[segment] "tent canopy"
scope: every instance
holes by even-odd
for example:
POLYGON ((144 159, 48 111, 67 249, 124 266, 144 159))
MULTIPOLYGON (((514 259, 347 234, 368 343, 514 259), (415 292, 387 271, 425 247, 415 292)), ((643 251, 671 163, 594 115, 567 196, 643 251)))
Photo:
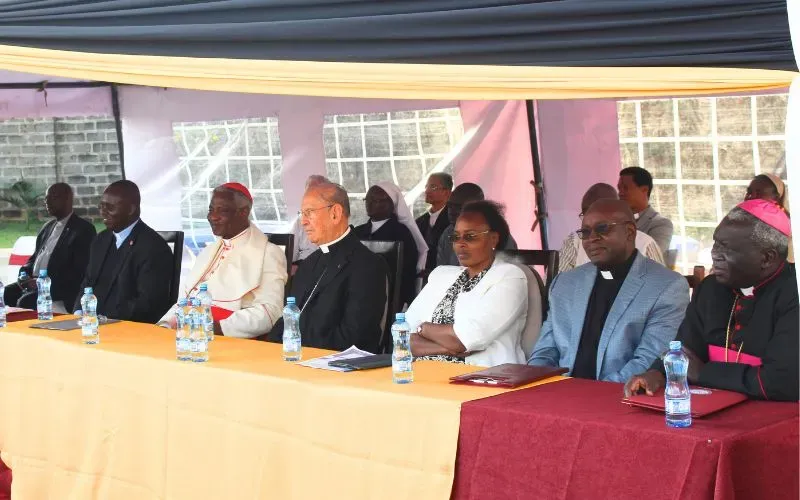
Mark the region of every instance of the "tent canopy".
POLYGON ((428 0, 420 1, 244 0, 210 1, 140 0, 93 2, 54 0, 19 0, 0 5, 0 67, 11 70, 122 83, 195 89, 281 94, 395 98, 497 99, 607 97, 755 91, 788 86, 798 67, 794 63, 785 1, 717 0, 585 1, 428 0))

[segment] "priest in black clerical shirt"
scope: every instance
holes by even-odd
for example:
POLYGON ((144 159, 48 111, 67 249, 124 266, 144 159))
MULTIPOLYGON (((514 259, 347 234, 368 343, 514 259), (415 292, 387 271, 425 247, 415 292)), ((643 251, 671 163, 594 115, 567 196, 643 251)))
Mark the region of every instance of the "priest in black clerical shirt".
POLYGON ((551 287, 548 318, 543 325, 540 337, 528 362, 532 365, 566 367, 572 377, 622 382, 650 365, 674 337, 689 302, 688 284, 682 276, 647 258, 635 249, 636 228, 634 216, 626 203, 616 200, 602 199, 592 204, 584 216, 578 235, 591 262, 557 276, 551 287))
MULTIPOLYGON (((798 334, 800 327, 798 316, 798 291, 794 264, 786 262, 791 231, 788 216, 776 203, 763 200, 748 200, 732 210, 715 230, 712 253, 713 271, 697 288, 676 339, 681 341, 689 361, 688 378, 691 384, 740 392, 751 398, 787 401, 798 401, 798 334)), ((666 384, 663 364, 660 359, 655 361, 650 370, 633 377, 625 386, 627 395, 640 391, 653 395, 666 384)))
MULTIPOLYGON (((295 297, 297 306, 301 309, 300 326, 303 346, 336 350, 344 350, 353 345, 378 354, 383 334, 383 321, 387 305, 388 270, 384 260, 366 248, 355 235, 349 225, 350 208, 347 192, 338 184, 324 183, 309 188, 303 197, 300 214, 302 225, 312 243, 320 248, 301 262, 293 279, 289 296, 295 297)), ((268 341, 282 342, 283 324, 281 319, 267 336, 268 341)))

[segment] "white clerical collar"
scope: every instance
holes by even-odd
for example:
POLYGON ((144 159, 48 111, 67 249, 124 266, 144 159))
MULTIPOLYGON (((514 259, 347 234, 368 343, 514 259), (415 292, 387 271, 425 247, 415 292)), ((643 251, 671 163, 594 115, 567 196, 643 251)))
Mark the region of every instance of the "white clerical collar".
POLYGON ((350 227, 348 226, 346 231, 342 235, 336 239, 328 243, 319 245, 321 251, 326 254, 330 252, 330 246, 334 245, 344 239, 350 232, 350 227))
POLYGON ((248 226, 247 228, 233 237, 229 239, 226 239, 222 238, 222 242, 224 247, 230 247, 234 245, 237 240, 238 240, 249 231, 250 227, 248 226))
POLYGON ((635 221, 636 220, 638 220, 639 219, 641 214, 639 213, 638 213, 634 214, 635 221))
POLYGON ((744 296, 749 297, 753 296, 754 290, 755 287, 751 287, 747 288, 742 288, 741 291, 744 296))
POLYGON ((604 280, 611 280, 613 279, 613 275, 611 271, 607 271, 601 270, 600 273, 604 280))
POLYGON ((442 208, 437 211, 432 211, 432 209, 429 213, 429 223, 431 227, 434 226, 439 217, 443 211, 445 207, 443 206, 442 208))
POLYGON ((378 221, 374 221, 370 220, 371 226, 371 233, 374 233, 384 225, 388 222, 389 219, 383 219, 385 220, 378 221))

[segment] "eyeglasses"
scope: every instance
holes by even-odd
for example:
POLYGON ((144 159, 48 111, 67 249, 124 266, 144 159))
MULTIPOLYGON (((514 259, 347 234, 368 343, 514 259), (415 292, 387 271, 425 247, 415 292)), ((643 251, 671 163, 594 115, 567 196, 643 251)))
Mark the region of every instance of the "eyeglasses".
POLYGON ((629 224, 629 222, 622 223, 601 223, 596 225, 592 228, 583 228, 576 231, 576 233, 581 240, 589 239, 593 233, 595 233, 602 238, 605 238, 610 232, 613 227, 618 226, 629 224))
POLYGON ((449 235, 449 239, 452 243, 456 243, 463 239, 466 243, 470 243, 475 241, 479 239, 479 235, 487 234, 492 231, 488 230, 480 232, 472 232, 461 235, 457 233, 453 233, 449 235))
POLYGON ((446 189, 442 186, 432 185, 426 185, 425 188, 426 191, 437 191, 446 189))
POLYGON ((330 203, 330 205, 314 208, 305 209, 298 211, 298 216, 301 217, 309 218, 315 212, 323 209, 330 208, 334 205, 330 203))

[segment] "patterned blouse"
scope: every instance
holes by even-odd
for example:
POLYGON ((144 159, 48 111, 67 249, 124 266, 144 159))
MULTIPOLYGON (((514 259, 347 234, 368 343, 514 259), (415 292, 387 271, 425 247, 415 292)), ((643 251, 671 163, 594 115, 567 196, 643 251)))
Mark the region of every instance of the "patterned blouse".
MULTIPOLYGON (((440 324, 450 325, 454 324, 455 303, 460 293, 473 290, 489 270, 489 267, 471 278, 469 276, 468 270, 464 270, 446 292, 444 297, 433 311, 431 323, 440 324)), ((430 356, 422 356, 415 359, 420 360, 429 360, 442 361, 456 363, 465 363, 464 358, 447 355, 434 355, 430 356)))

